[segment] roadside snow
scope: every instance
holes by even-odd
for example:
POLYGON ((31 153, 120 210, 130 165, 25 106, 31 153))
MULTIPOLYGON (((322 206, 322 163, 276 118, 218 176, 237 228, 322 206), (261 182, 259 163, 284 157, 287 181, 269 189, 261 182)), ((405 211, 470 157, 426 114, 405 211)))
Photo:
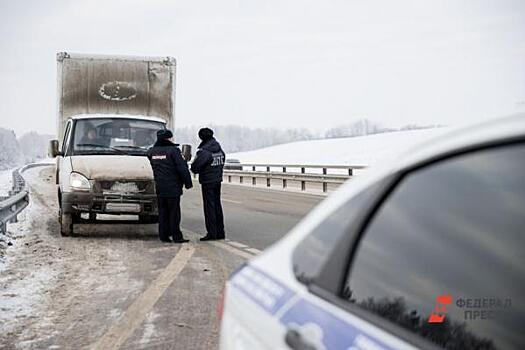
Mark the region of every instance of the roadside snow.
POLYGON ((390 160, 418 144, 440 135, 448 130, 448 128, 435 128, 430 129, 403 131, 378 134, 358 137, 304 141, 289 143, 247 152, 243 152, 228 154, 227 158, 238 159, 243 163, 270 163, 285 164, 360 165, 372 166, 390 160))
POLYGON ((7 169, 9 170, 4 170, 0 171, 0 197, 4 196, 8 196, 8 192, 11 190, 12 182, 12 173, 14 169, 7 169))

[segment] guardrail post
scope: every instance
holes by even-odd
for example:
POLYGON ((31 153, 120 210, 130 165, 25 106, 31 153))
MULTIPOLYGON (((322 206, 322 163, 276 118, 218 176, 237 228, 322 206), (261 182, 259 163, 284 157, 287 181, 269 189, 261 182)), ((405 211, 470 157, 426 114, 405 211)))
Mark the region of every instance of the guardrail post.
POLYGON ((348 176, 353 176, 353 169, 349 168, 348 171, 348 176))
POLYGON ((228 182, 231 183, 231 175, 228 175, 228 182))
POLYGON ((271 187, 270 169, 270 167, 268 166, 266 167, 267 175, 267 187, 271 187))
POLYGON ((256 169, 256 166, 253 166, 252 168, 252 172, 253 170, 255 173, 256 169))
POLYGON ((256 186, 256 177, 254 177, 256 176, 252 177, 252 185, 255 186, 256 186))
MULTIPOLYGON (((326 193, 327 191, 328 184, 327 183, 323 181, 322 186, 323 192, 326 193)), ((323 168, 323 175, 327 175, 327 168, 323 168)))
MULTIPOLYGON (((15 214, 9 221, 9 223, 16 223, 18 222, 17 217, 15 214)), ((10 209, 12 211, 10 212, 16 213, 17 209, 17 204, 13 204, 15 205, 12 205, 10 209)))
POLYGON ((240 182, 242 185, 243 181, 243 176, 240 176, 240 182))
MULTIPOLYGON (((301 191, 305 191, 306 189, 306 181, 302 180, 301 183, 301 191)), ((304 174, 305 174, 305 167, 301 167, 301 173, 304 174)))

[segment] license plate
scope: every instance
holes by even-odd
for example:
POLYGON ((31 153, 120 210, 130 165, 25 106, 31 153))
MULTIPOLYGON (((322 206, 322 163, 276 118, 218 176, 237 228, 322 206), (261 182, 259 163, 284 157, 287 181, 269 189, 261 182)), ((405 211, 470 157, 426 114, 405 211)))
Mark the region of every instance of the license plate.
POLYGON ((140 212, 140 204, 132 203, 107 203, 106 206, 106 211, 109 212, 135 212, 140 212))

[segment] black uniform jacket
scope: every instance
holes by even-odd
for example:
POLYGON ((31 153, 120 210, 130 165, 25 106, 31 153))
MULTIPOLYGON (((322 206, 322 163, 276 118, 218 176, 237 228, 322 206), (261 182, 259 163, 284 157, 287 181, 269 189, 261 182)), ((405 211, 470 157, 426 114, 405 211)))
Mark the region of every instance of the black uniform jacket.
POLYGON ((187 188, 192 188, 192 182, 187 163, 182 157, 181 152, 177 145, 167 140, 158 140, 153 147, 148 150, 148 156, 153 170, 156 187, 156 192, 159 197, 176 197, 182 195, 182 188, 183 184, 187 188))
POLYGON ((216 139, 212 137, 211 139, 204 141, 199 145, 199 149, 193 162, 191 165, 192 172, 199 174, 199 183, 204 184, 218 183, 222 182, 224 162, 225 162, 225 154, 216 139))

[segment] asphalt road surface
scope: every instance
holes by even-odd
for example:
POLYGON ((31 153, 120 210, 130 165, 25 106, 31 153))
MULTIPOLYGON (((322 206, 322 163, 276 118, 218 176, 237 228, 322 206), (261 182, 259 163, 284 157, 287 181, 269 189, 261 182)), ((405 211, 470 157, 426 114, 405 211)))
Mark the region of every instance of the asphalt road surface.
MULTIPOLYGON (((324 198, 323 196, 276 190, 246 187, 237 185, 222 185, 222 198, 225 221, 225 230, 228 239, 240 242, 257 249, 264 249, 279 239, 299 222, 302 217, 324 198)), ((204 220, 200 187, 196 182, 194 188, 184 193, 182 197, 182 221, 181 226, 194 232, 205 234, 204 220)))
POLYGON ((184 235, 192 240, 183 246, 163 244, 157 240, 157 225, 119 224, 82 224, 74 226, 78 237, 60 237, 57 219, 56 187, 51 167, 30 169, 24 175, 31 189, 31 204, 20 216, 20 222, 9 226, 8 238, 12 244, 0 266, 0 349, 58 349, 81 348, 106 349, 217 349, 219 325, 216 310, 219 295, 226 278, 237 266, 280 238, 324 197, 320 196, 249 188, 232 185, 223 185, 223 201, 227 238, 225 242, 198 242, 200 235, 205 233, 199 186, 185 193, 182 200, 182 224, 184 235))

